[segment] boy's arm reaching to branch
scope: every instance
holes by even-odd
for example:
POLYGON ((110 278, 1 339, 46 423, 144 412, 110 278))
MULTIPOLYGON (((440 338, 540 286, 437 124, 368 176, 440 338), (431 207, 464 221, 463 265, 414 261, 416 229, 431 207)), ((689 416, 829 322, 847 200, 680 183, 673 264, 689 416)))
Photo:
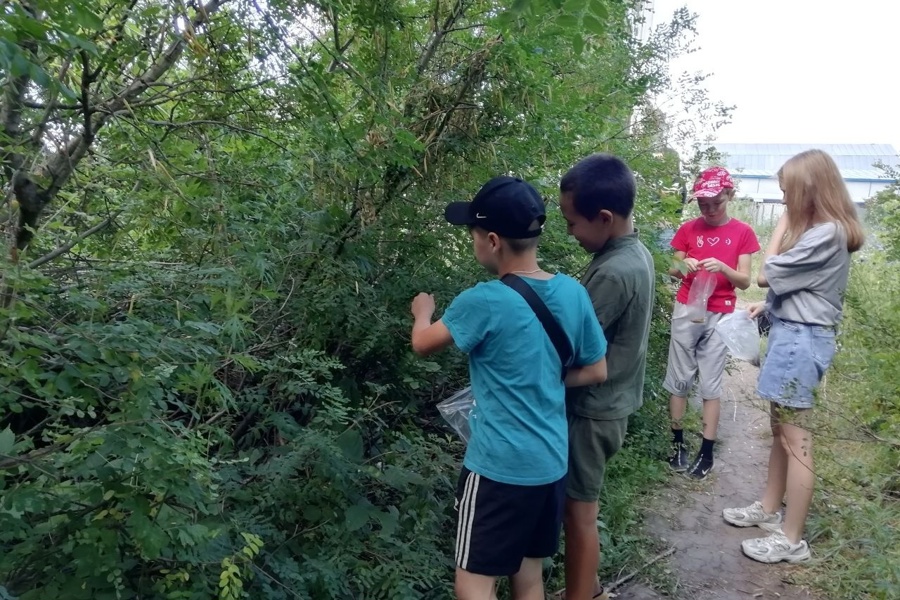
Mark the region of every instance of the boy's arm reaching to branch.
POLYGON ((411 310, 414 317, 414 324, 412 330, 412 348, 419 356, 427 356, 435 353, 453 344, 453 339, 448 328, 439 320, 433 324, 431 321, 435 308, 434 296, 430 294, 420 293, 413 300, 411 310))

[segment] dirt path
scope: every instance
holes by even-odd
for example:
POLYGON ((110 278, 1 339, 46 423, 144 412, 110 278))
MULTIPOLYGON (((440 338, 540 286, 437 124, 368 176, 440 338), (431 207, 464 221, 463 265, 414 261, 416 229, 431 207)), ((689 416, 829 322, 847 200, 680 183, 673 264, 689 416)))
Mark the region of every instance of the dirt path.
MULTIPOLYGON (((790 583, 793 570, 800 568, 786 565, 762 565, 743 556, 740 546, 742 540, 763 535, 758 528, 736 528, 725 523, 721 516, 723 508, 747 505, 759 497, 765 480, 771 437, 768 419, 761 402, 754 397, 758 369, 746 363, 735 363, 726 377, 726 391, 723 399, 715 468, 705 482, 695 482, 683 476, 673 474, 670 485, 653 504, 646 515, 645 534, 659 539, 663 545, 677 548, 667 563, 677 582, 674 597, 698 600, 815 599, 810 593, 790 583)), ((641 583, 621 589, 616 600, 655 600, 664 597, 641 583)), ((690 437, 692 456, 699 446, 699 437, 690 437)), ((696 402, 691 410, 699 409, 696 402)))

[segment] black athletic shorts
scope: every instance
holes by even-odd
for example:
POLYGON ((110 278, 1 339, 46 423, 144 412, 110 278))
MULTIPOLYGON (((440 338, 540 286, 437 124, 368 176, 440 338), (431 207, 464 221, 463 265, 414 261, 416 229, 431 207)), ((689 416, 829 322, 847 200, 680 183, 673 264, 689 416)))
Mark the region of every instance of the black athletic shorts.
POLYGON ((565 501, 565 477, 553 483, 537 486, 523 486, 500 483, 474 473, 463 467, 457 487, 456 502, 458 521, 456 544, 456 563, 459 568, 472 573, 489 576, 511 576, 518 572, 524 558, 544 558, 554 555, 558 548, 565 501))

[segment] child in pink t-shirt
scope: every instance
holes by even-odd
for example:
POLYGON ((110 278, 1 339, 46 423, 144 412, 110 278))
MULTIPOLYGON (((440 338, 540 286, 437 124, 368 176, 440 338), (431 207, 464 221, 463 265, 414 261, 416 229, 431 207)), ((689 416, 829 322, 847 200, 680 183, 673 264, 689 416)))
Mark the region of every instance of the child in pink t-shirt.
POLYGON ((746 289, 750 286, 751 255, 761 249, 757 237, 749 225, 728 216, 727 207, 735 193, 733 180, 727 170, 721 167, 713 167, 704 171, 695 182, 691 199, 697 199, 702 217, 682 224, 671 243, 677 262, 683 263, 683 267, 673 266, 669 274, 682 280, 673 312, 668 364, 664 387, 671 393, 670 408, 674 448, 668 464, 677 472, 688 471, 690 477, 704 479, 714 466, 713 449, 719 419, 721 390, 727 350, 714 328, 723 315, 734 312, 736 300, 735 288, 746 289), (688 450, 683 438, 682 421, 687 405, 687 399, 698 373, 703 404, 703 442, 695 460, 688 464, 688 450), (692 285, 698 276, 715 275, 715 287, 708 301, 706 319, 692 319, 686 305, 692 285))

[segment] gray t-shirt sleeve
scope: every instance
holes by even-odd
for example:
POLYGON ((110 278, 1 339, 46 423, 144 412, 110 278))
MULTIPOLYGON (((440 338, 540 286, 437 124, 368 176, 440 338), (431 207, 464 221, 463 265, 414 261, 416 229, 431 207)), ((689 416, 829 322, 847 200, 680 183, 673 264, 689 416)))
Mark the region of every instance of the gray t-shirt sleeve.
POLYGON ((781 254, 768 257, 762 269, 772 291, 779 296, 814 287, 821 279, 820 269, 831 261, 841 249, 841 244, 838 239, 840 233, 836 223, 827 223, 812 228, 804 233, 793 247, 781 254))

